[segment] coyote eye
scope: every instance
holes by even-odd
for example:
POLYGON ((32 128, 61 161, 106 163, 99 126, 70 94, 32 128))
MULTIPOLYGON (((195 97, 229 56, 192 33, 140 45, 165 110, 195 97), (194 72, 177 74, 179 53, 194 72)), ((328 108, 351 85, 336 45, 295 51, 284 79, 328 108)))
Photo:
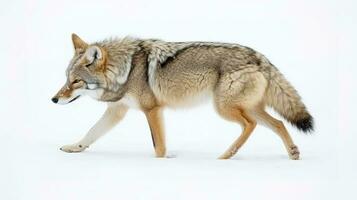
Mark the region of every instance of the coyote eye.
POLYGON ((76 79, 71 83, 75 84, 80 82, 80 80, 78 79, 76 79))
POLYGON ((89 64, 85 64, 85 67, 89 67, 91 64, 90 62, 89 64))

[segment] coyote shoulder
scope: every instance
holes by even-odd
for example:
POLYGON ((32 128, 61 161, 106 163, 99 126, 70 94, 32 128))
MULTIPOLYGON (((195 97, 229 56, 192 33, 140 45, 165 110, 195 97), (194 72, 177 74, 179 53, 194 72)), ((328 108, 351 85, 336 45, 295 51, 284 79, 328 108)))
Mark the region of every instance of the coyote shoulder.
POLYGON ((303 132, 313 131, 313 119, 295 89, 266 57, 251 48, 236 44, 205 42, 167 42, 160 40, 127 38, 106 40, 90 44, 86 43, 76 35, 72 33, 72 39, 75 51, 74 55, 66 71, 67 79, 66 83, 52 99, 54 103, 65 104, 69 103, 84 95, 88 95, 99 101, 108 102, 108 108, 102 117, 86 135, 83 139, 74 144, 62 146, 61 150, 68 152, 81 152, 107 132, 123 118, 128 108, 135 107, 143 111, 147 118, 150 128, 155 151, 157 157, 164 157, 166 152, 165 137, 162 122, 162 108, 167 107, 178 107, 188 105, 203 97, 212 97, 217 113, 225 119, 241 124, 243 128, 241 135, 219 158, 226 159, 232 157, 245 142, 251 134, 257 123, 264 123, 280 136, 291 159, 299 159, 299 151, 282 122, 274 118, 265 111, 265 106, 270 106, 289 122, 303 132))

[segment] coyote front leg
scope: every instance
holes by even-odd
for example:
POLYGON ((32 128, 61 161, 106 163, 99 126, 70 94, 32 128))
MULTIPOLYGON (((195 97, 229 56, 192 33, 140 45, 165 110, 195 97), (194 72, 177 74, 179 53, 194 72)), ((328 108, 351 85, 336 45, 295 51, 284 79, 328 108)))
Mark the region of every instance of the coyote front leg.
POLYGON ((70 153, 75 152, 80 152, 84 150, 90 146, 92 144, 99 138, 105 134, 117 124, 125 115, 128 109, 127 106, 123 105, 108 105, 108 107, 104 114, 100 119, 89 131, 80 141, 74 144, 62 146, 59 150, 70 153))
POLYGON ((152 109, 145 112, 149 125, 151 133, 154 148, 155 148, 156 157, 164 157, 166 153, 165 137, 163 125, 162 120, 162 112, 160 107, 156 107, 152 109))

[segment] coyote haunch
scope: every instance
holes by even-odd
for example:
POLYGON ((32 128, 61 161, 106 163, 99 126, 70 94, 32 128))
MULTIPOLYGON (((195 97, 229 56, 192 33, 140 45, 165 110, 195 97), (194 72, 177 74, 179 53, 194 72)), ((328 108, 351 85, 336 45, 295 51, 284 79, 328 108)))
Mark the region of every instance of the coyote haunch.
POLYGON ((166 42, 159 40, 148 40, 128 38, 106 40, 91 44, 86 43, 76 35, 72 33, 72 37, 75 53, 66 72, 67 82, 52 99, 53 103, 65 104, 69 103, 84 95, 88 95, 100 101, 108 102, 108 108, 102 117, 87 134, 84 138, 75 144, 62 146, 61 150, 68 152, 81 152, 107 132, 123 118, 129 107, 136 107, 144 112, 148 120, 157 157, 164 157, 166 150, 161 111, 165 107, 177 107, 191 104, 204 97, 211 97, 219 115, 228 120, 241 124, 243 128, 241 135, 220 158, 227 159, 233 156, 249 137, 256 126, 257 122, 264 123, 280 136, 291 159, 299 159, 299 151, 282 122, 269 115, 265 110, 266 105, 272 107, 284 118, 303 132, 313 131, 313 119, 302 102, 297 92, 278 70, 261 54, 250 48, 236 44, 205 42, 166 42))

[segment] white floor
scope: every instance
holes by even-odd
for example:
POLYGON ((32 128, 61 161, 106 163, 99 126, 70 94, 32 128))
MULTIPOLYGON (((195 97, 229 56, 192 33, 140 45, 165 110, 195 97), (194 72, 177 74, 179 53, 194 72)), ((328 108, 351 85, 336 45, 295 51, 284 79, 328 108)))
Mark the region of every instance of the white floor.
MULTIPOLYGON (((238 135, 240 128, 235 124, 221 120, 207 105, 191 110, 166 112, 168 147, 168 158, 162 159, 154 158, 150 134, 144 117, 139 111, 131 111, 120 125, 85 152, 69 154, 58 150, 61 145, 74 142, 79 138, 90 123, 83 113, 78 112, 78 116, 70 117, 72 122, 65 118, 59 119, 61 123, 38 124, 31 130, 39 134, 22 134, 23 138, 19 139, 14 136, 10 142, 5 144, 5 177, 9 180, 2 187, 8 199, 138 199, 235 199, 243 197, 250 199, 335 199, 349 193, 342 193, 345 187, 351 187, 356 179, 349 180, 338 157, 337 144, 332 138, 325 140, 333 134, 326 133, 324 128, 318 128, 314 135, 304 135, 289 127, 292 135, 301 152, 301 160, 295 161, 289 160, 280 139, 266 128, 259 128, 232 160, 220 160, 216 159, 238 135), (200 119, 203 115, 205 120, 200 119)), ((76 107, 80 110, 85 108, 78 103, 69 106, 76 107)), ((92 104, 89 99, 81 99, 87 103, 92 104)))

